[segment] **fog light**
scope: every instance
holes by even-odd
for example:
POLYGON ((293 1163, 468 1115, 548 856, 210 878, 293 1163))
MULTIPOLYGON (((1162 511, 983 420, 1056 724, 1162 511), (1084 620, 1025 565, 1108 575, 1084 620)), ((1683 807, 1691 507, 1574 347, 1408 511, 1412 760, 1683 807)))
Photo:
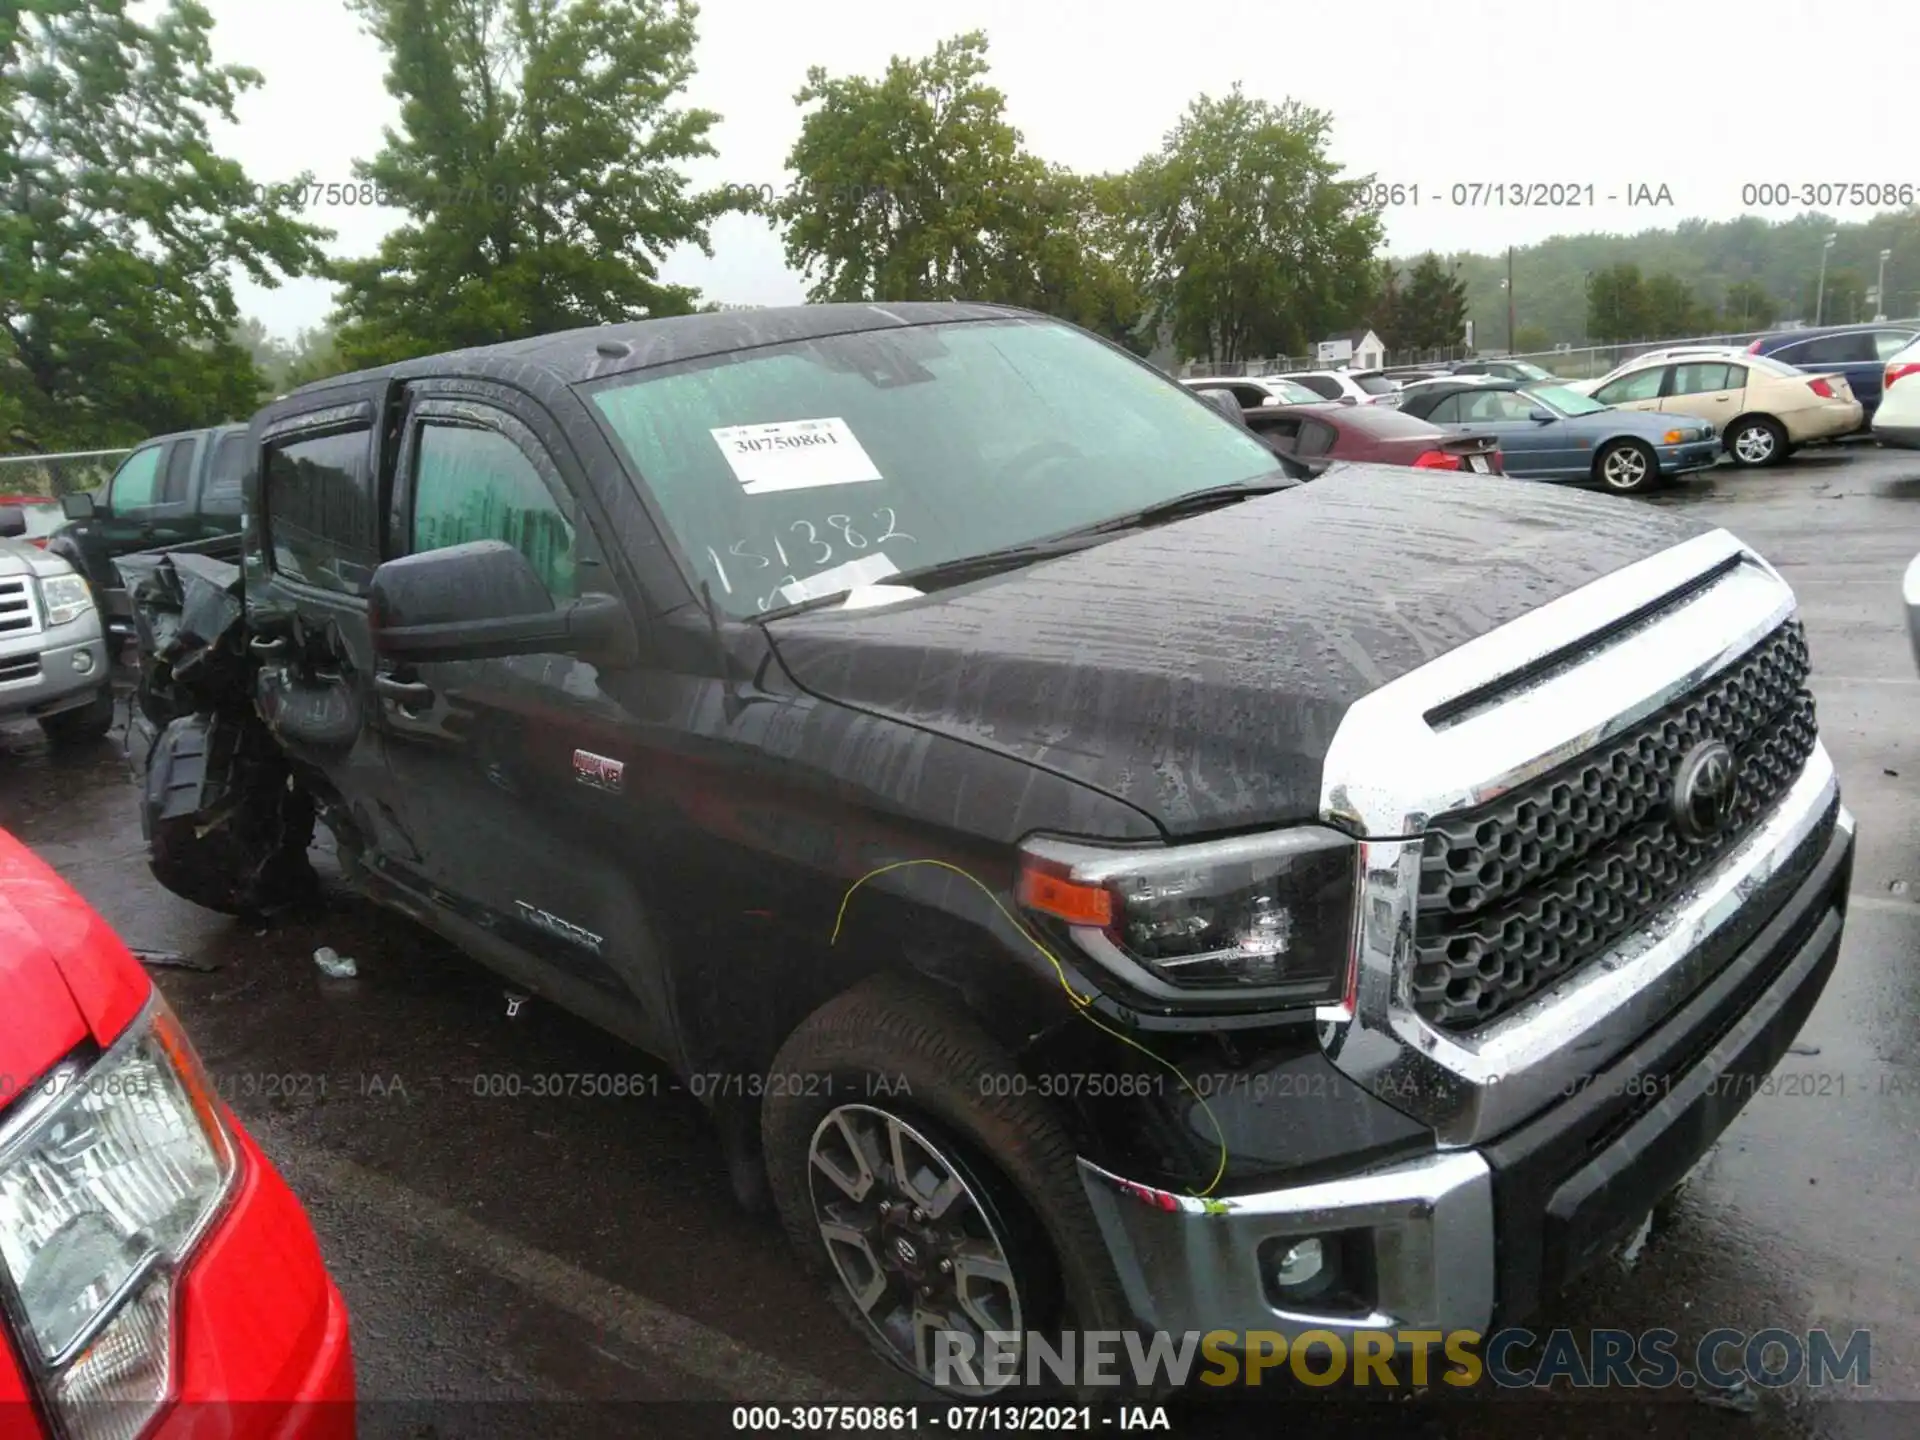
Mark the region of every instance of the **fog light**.
POLYGON ((1305 1290, 1322 1276, 1326 1268, 1326 1252, 1324 1242, 1316 1236, 1296 1242, 1281 1253, 1274 1270, 1275 1280, 1281 1289, 1295 1291, 1305 1290))
POLYGON ((73 652, 72 664, 75 671, 83 675, 91 673, 95 666, 95 660, 90 650, 83 649, 73 652))

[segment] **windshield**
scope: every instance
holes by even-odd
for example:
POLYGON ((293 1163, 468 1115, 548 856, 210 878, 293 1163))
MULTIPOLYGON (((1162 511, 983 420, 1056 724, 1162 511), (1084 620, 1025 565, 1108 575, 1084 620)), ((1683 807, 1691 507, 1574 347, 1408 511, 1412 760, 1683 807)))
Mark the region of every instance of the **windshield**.
POLYGON ((1397 382, 1376 376, 1356 377, 1356 383, 1370 395, 1380 395, 1392 393, 1400 389, 1397 382))
POLYGON ((1612 408, 1564 386, 1552 384, 1526 387, 1525 394, 1538 398, 1563 415, 1571 417, 1597 413, 1612 408))
POLYGON ((1296 382, 1280 379, 1269 379, 1262 382, 1274 395, 1278 404, 1321 404, 1327 398, 1296 382))
POLYGON ((1010 319, 867 331, 736 352, 591 386, 589 395, 653 496, 692 570, 723 610, 740 618, 923 567, 1041 539, 1197 490, 1275 476, 1274 453, 1183 387, 1071 328, 1045 320, 1010 319))

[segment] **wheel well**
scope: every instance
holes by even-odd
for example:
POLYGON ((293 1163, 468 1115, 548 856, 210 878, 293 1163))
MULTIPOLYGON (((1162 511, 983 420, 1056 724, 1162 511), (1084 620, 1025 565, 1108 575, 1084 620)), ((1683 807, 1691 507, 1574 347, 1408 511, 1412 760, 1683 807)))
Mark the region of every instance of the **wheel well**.
POLYGON ((1764 412, 1744 412, 1726 425, 1722 433, 1723 446, 1730 445, 1732 436, 1738 431, 1741 426, 1750 421, 1760 421, 1773 429, 1783 442, 1786 438, 1786 428, 1774 417, 1764 412))

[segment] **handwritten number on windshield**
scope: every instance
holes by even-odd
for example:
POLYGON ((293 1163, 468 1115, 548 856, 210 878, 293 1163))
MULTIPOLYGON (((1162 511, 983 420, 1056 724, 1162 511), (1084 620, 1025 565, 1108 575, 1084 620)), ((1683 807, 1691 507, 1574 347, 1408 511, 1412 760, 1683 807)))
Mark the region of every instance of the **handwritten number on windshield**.
MULTIPOLYGON (((880 507, 870 512, 875 527, 884 527, 871 539, 850 514, 836 514, 825 517, 826 535, 816 523, 803 519, 790 523, 786 532, 797 539, 796 550, 808 552, 790 555, 779 533, 769 535, 777 562, 758 550, 751 539, 738 539, 729 545, 725 555, 756 571, 777 567, 786 571, 808 570, 810 575, 833 565, 837 554, 832 537, 837 537, 842 550, 855 554, 877 548, 888 541, 918 543, 915 536, 898 528, 896 511, 891 507, 880 507)), ((731 594, 734 587, 721 555, 708 546, 707 552, 723 587, 731 594)), ((760 601, 757 608, 764 611, 781 602, 782 590, 799 582, 791 572, 783 577, 780 588, 760 601)))
POLYGON ((831 544, 820 539, 815 526, 808 520, 795 521, 789 528, 791 532, 797 533, 804 530, 807 545, 817 546, 823 553, 809 562, 814 565, 824 567, 831 562, 834 552, 831 544))
POLYGON ((874 543, 878 545, 890 539, 900 539, 917 544, 914 536, 898 530, 895 513, 892 507, 881 507, 873 512, 873 518, 877 520, 884 515, 886 522, 886 532, 878 537, 874 543))

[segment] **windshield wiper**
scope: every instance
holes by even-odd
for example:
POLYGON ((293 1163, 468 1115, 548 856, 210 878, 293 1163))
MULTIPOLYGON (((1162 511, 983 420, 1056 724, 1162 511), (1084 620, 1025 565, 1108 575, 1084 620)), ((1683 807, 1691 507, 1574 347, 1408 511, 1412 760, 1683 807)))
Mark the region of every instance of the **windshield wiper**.
POLYGON ((1197 490, 1097 522, 1073 533, 1077 535, 1107 534, 1145 527, 1159 522, 1226 506, 1247 499, 1295 487, 1297 481, 1288 479, 1275 481, 1249 481, 1197 490))

